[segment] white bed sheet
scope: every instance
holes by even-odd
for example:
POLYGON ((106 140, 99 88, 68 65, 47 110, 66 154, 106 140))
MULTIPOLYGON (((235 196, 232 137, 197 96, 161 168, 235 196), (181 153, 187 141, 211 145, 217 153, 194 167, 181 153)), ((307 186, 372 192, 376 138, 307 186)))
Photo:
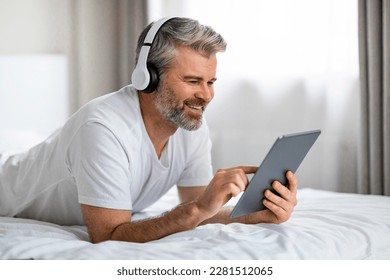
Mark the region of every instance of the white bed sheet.
MULTIPOLYGON (((78 226, 66 227, 32 220, 12 218, 0 218, 0 259, 149 259, 280 259, 284 260, 299 259, 390 259, 390 197, 339 193, 310 189, 303 189, 298 192, 299 203, 289 221, 279 225, 273 224, 246 225, 236 224, 225 225, 215 224, 200 226, 196 229, 171 235, 156 241, 140 244, 128 242, 108 241, 97 244, 93 244, 88 241, 88 235, 85 227, 78 226)), ((143 218, 154 215, 170 208, 177 200, 175 193, 171 192, 144 213, 137 214, 135 218, 143 218)))

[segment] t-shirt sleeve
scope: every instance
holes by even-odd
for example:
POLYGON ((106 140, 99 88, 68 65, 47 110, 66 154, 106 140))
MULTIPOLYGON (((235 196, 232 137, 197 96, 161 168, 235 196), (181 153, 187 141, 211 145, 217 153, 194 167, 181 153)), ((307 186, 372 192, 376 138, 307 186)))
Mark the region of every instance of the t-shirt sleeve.
POLYGON ((119 141, 108 127, 96 122, 90 122, 81 126, 73 138, 68 148, 66 157, 67 161, 68 169, 75 181, 77 187, 79 203, 89 205, 114 209, 121 209, 132 210, 131 196, 129 186, 129 161, 125 151, 119 141))
POLYGON ((185 169, 181 175, 177 185, 182 187, 191 186, 207 186, 212 178, 213 176, 211 153, 212 143, 210 139, 209 132, 208 128, 205 122, 200 129, 196 133, 190 132, 192 136, 189 141, 187 149, 188 157, 187 163, 185 169))

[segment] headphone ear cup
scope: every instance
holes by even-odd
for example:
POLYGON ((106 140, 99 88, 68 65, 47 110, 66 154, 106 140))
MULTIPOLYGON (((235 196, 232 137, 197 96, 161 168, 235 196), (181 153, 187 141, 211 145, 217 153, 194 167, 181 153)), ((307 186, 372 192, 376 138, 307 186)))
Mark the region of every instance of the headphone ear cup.
POLYGON ((148 67, 148 71, 150 76, 150 80, 148 85, 142 92, 146 93, 150 93, 154 91, 157 87, 159 83, 159 74, 157 69, 154 65, 150 64, 148 64, 147 67, 148 67))

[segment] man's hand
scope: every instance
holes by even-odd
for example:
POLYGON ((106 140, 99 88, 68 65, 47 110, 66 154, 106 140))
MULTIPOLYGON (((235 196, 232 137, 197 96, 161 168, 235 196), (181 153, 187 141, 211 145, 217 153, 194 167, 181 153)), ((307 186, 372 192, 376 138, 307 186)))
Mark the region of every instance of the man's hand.
POLYGON ((272 185, 276 192, 278 192, 280 196, 274 194, 271 190, 267 189, 264 194, 266 196, 262 203, 268 208, 264 210, 250 214, 244 217, 246 223, 257 223, 261 222, 270 223, 281 223, 287 221, 290 217, 294 209, 297 204, 297 188, 298 184, 296 176, 290 171, 287 171, 286 177, 288 180, 288 186, 283 186, 279 181, 274 181, 272 185))
POLYGON ((231 168, 218 170, 214 177, 209 184, 200 197, 196 200, 196 204, 204 218, 208 219, 212 217, 217 214, 220 210, 231 198, 236 196, 244 190, 248 184, 248 179, 246 174, 256 173, 257 167, 253 166, 242 166, 231 168))
MULTIPOLYGON (((264 204, 267 209, 232 219, 229 216, 232 210, 231 208, 221 208, 231 197, 236 195, 245 189, 248 183, 247 174, 256 172, 257 167, 234 167, 236 168, 225 169, 218 171, 214 178, 206 189, 202 193, 196 201, 201 213, 207 213, 207 219, 202 222, 202 224, 213 223, 224 223, 224 224, 236 222, 249 224, 266 223, 281 223, 287 221, 290 217, 297 203, 297 188, 298 184, 295 175, 290 171, 285 174, 288 181, 288 186, 283 186, 279 181, 274 181, 272 186, 281 196, 276 195, 268 188, 264 193, 266 199, 258 202, 264 204)), ((183 193, 186 188, 181 188, 183 193)), ((193 194, 197 192, 192 191, 193 194)))

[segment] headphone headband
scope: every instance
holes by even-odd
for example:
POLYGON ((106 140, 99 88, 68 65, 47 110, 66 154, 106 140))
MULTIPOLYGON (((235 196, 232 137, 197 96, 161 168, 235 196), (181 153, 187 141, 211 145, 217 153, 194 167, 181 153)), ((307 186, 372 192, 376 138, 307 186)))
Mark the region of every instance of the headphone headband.
POLYGON ((172 17, 168 18, 162 18, 153 24, 147 34, 145 38, 139 53, 137 64, 132 74, 132 82, 135 88, 140 91, 147 93, 154 91, 158 84, 158 76, 157 69, 149 69, 147 63, 149 52, 154 40, 156 35, 160 29, 165 23, 174 18, 172 17))
POLYGON ((162 18, 153 24, 145 37, 143 45, 148 44, 152 44, 155 37, 159 30, 165 23, 173 18, 174 17, 165 17, 167 18, 162 18))

